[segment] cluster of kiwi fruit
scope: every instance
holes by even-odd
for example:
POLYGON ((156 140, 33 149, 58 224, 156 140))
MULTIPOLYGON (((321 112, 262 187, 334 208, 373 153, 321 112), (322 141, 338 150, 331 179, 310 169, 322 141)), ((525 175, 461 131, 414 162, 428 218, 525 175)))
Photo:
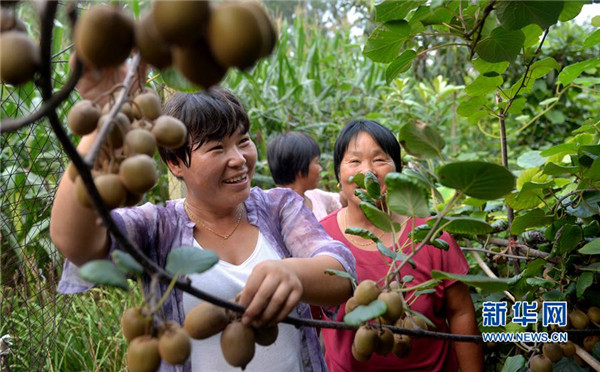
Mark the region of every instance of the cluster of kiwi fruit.
POLYGON ((16 9, 17 1, 2 1, 0 9, 0 81, 17 86, 32 80, 40 65, 40 47, 27 34, 27 29, 25 25, 16 15, 16 9))
POLYGON ((175 322, 167 321, 155 326, 152 315, 146 307, 135 307, 125 311, 121 319, 121 326, 124 337, 129 341, 126 357, 127 365, 130 372, 154 372, 160 367, 161 359, 172 365, 183 364, 188 358, 191 352, 191 341, 188 333, 175 322))
MULTIPOLYGON (((222 332, 220 340, 222 353, 225 360, 234 367, 241 367, 243 370, 249 362, 253 359, 255 352, 255 344, 263 346, 268 346, 272 344, 276 341, 278 334, 278 326, 274 325, 257 328, 243 324, 240 319, 240 314, 238 313, 226 310, 209 302, 204 302, 192 308, 186 316, 184 323, 184 328, 190 336, 195 339, 205 339, 222 332)), ((235 300, 239 300, 239 295, 235 300)))
POLYGON ((276 43, 277 36, 274 26, 261 4, 254 2, 224 2, 213 6, 209 1, 167 0, 154 1, 152 9, 136 23, 122 8, 110 6, 95 6, 89 9, 77 23, 74 32, 74 45, 77 56, 85 64, 91 67, 100 68, 120 65, 127 57, 135 46, 145 61, 159 69, 163 69, 173 65, 191 82, 205 89, 218 83, 225 75, 229 66, 244 69, 253 65, 261 58, 270 55, 276 43))
MULTIPOLYGON (((187 130, 184 124, 176 118, 161 114, 161 101, 157 93, 150 89, 143 89, 132 99, 122 105, 113 118, 110 113, 112 106, 109 102, 102 108, 95 102, 84 99, 73 106, 67 117, 68 126, 74 134, 83 136, 110 123, 112 127, 98 157, 95 161, 92 173, 96 187, 108 208, 136 205, 142 198, 144 193, 150 190, 157 183, 158 175, 153 157, 158 145, 167 148, 177 148, 186 141, 187 130)), ((71 163, 66 172, 74 183, 77 200, 84 206, 91 207, 91 199, 76 169, 71 163)))
MULTIPOLYGON (((344 312, 349 313, 361 305, 366 306, 376 300, 380 300, 386 304, 386 312, 376 319, 377 323, 397 326, 397 327, 413 329, 417 328, 427 330, 427 324, 422 318, 409 314, 404 307, 404 302, 399 292, 400 286, 396 281, 391 282, 388 289, 382 290, 374 280, 363 280, 356 288, 354 294, 346 303, 344 312)), ((389 329, 381 327, 374 327, 368 323, 360 326, 355 335, 352 347, 352 354, 355 359, 362 362, 367 361, 373 353, 385 356, 391 353, 399 358, 407 357, 411 350, 411 338, 407 335, 393 334, 389 329)))

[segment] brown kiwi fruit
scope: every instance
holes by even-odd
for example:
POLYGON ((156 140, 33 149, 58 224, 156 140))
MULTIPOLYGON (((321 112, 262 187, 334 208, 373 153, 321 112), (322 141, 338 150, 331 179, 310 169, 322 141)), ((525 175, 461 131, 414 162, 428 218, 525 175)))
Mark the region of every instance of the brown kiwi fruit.
POLYGON ((155 372, 159 368, 161 361, 158 349, 158 340, 148 335, 143 335, 132 340, 128 347, 126 357, 128 368, 130 372, 155 372))
POLYGON ((142 118, 144 115, 148 120, 153 120, 159 117, 162 113, 162 107, 160 99, 155 91, 148 90, 139 94, 134 98, 133 113, 136 118, 142 118))
POLYGON ((235 367, 241 367, 243 370, 247 364, 251 361, 255 353, 255 337, 252 328, 243 324, 239 321, 232 321, 223 331, 220 338, 222 352, 225 360, 231 365, 235 367))
POLYGON ((184 323, 184 328, 190 336, 195 339, 204 339, 212 336, 222 331, 228 325, 228 318, 225 309, 209 302, 205 301, 191 309, 190 312, 186 315, 184 323))
POLYGON ((588 327, 589 323, 589 319, 587 315, 580 310, 578 309, 573 309, 568 315, 569 320, 572 326, 577 329, 583 329, 588 327))
POLYGON ((403 324, 404 328, 410 329, 414 329, 418 328, 420 329, 427 330, 428 328, 427 323, 420 317, 411 315, 407 315, 403 320, 403 324))
POLYGON ((190 338, 186 331, 181 328, 176 322, 168 321, 161 325, 158 347, 160 357, 172 365, 183 364, 188 358, 191 352, 191 343, 190 338))
POLYGON ((181 121, 173 117, 165 115, 162 115, 155 120, 151 132, 154 136, 159 146, 170 148, 177 148, 181 146, 185 143, 187 134, 187 128, 181 121))
POLYGON ((600 323, 600 308, 595 306, 592 306, 588 309, 587 314, 588 318, 592 321, 598 323, 600 323))
POLYGON ((135 128, 129 131, 125 137, 124 144, 124 151, 126 156, 130 156, 136 154, 145 154, 152 157, 157 149, 156 139, 149 131, 142 129, 135 128))
POLYGON ((559 344, 553 343, 545 343, 542 348, 543 355, 547 357, 550 361, 554 363, 559 361, 563 358, 563 353, 562 349, 559 344))
POLYGON ((153 6, 152 15, 154 23, 159 34, 164 41, 177 45, 190 45, 200 37, 204 31, 204 25, 210 15, 209 2, 205 1, 173 0, 167 1, 154 1, 153 6))
POLYGON ((142 194, 150 190, 156 183, 158 179, 158 174, 156 170, 156 165, 154 161, 150 156, 143 154, 138 154, 125 159, 121 164, 119 174, 120 180, 128 191, 137 194, 142 194))
POLYGON ((351 350, 353 356, 357 361, 362 362, 366 362, 370 357, 370 355, 364 355, 362 354, 357 351, 355 346, 353 343, 351 350))
MULTIPOLYGON (((121 106, 119 111, 124 114, 129 119, 130 123, 134 118, 132 106, 129 102, 124 102, 121 106)), ((102 114, 104 115, 109 113, 113 105, 109 102, 104 105, 102 109, 102 114)))
POLYGON ((149 12, 144 15, 136 25, 135 39, 135 43, 143 59, 147 62, 159 69, 167 67, 172 64, 172 59, 170 46, 162 39, 156 27, 153 14, 149 12))
POLYGON ((378 343, 375 352, 380 355, 385 356, 392 352, 394 345, 394 335, 391 330, 386 328, 382 328, 378 333, 378 343))
POLYGON ((584 349, 588 351, 588 352, 592 352, 596 344, 600 339, 600 336, 586 336, 583 341, 583 345, 584 349))
POLYGON ((222 80, 228 70, 219 64, 214 58, 205 40, 199 40, 192 45, 183 47, 176 46, 172 48, 173 64, 188 81, 205 89, 217 84, 222 80))
MULTIPOLYGON (((112 122, 113 122, 112 127, 107 138, 107 139, 114 148, 120 148, 123 144, 123 139, 126 134, 130 129, 131 125, 129 120, 125 114, 120 112, 116 114, 116 115, 112 122)), ((100 130, 107 123, 108 115, 102 115, 98 121, 98 129, 100 130)))
POLYGON ((0 33, 0 79, 2 82, 14 85, 20 85, 29 81, 33 80, 34 75, 38 69, 40 62, 40 51, 38 45, 24 33, 15 30, 0 33))
POLYGON ((385 313, 381 316, 385 319, 392 324, 403 315, 404 312, 402 299, 398 293, 394 292, 382 292, 377 298, 385 303, 387 308, 385 313))
POLYGON ((69 127, 74 134, 82 136, 93 132, 96 128, 101 115, 100 107, 96 104, 89 100, 82 100, 73 105, 67 117, 67 123, 69 127))
POLYGON ((93 6, 86 12, 77 23, 74 30, 74 47, 78 58, 86 65, 101 68, 116 66, 120 65, 129 56, 134 44, 134 24, 133 19, 120 8, 112 6, 93 6))
POLYGON ((407 335, 394 334, 394 346, 392 352, 397 358, 402 358, 408 356, 412 348, 411 338, 407 335))
POLYGON ((123 314, 121 320, 121 327, 124 337, 129 341, 133 340, 133 339, 143 335, 150 334, 152 325, 152 317, 144 313, 142 308, 135 307, 127 309, 123 314))
POLYGON ((348 299, 345 305, 345 314, 347 314, 354 310, 355 308, 359 306, 354 297, 352 297, 348 299))
POLYGON ((261 28, 261 33, 263 37, 262 46, 259 56, 260 58, 269 56, 272 52, 277 42, 278 37, 277 32, 273 23, 267 13, 267 11, 262 5, 255 1, 241 2, 240 4, 249 7, 254 13, 256 17, 261 28))
POLYGON ((567 341, 567 343, 561 344, 560 345, 561 348, 564 356, 571 357, 576 353, 576 348, 572 341, 567 341))
POLYGON ((381 292, 375 281, 367 279, 361 282, 357 287, 354 293, 354 297, 359 305, 369 305, 372 301, 376 300, 381 292))
POLYGON ((3 32, 11 30, 22 32, 27 32, 27 28, 24 22, 15 16, 13 9, 0 8, 0 32, 3 32))
POLYGON ((530 359, 529 364, 530 369, 534 372, 550 372, 553 370, 552 363, 548 358, 543 355, 539 354, 534 356, 530 359))
POLYGON ((107 206, 111 209, 119 207, 125 202, 126 196, 126 191, 122 184, 118 175, 110 173, 111 174, 102 174, 98 176, 94 179, 95 184, 102 199, 107 206))
POLYGON ((251 66, 258 60, 263 48, 263 36, 261 29, 260 20, 248 6, 244 6, 236 3, 222 3, 213 10, 209 19, 207 39, 214 57, 221 65, 229 67, 233 66, 243 69, 251 66))
POLYGON ((255 342, 259 345, 264 346, 268 346, 274 343, 278 336, 278 328, 277 324, 272 326, 265 326, 254 329, 255 335, 255 342))
POLYGON ((379 338, 376 330, 363 325, 357 331, 354 337, 353 345, 355 346, 357 352, 363 355, 371 357, 371 355, 378 347, 379 338))

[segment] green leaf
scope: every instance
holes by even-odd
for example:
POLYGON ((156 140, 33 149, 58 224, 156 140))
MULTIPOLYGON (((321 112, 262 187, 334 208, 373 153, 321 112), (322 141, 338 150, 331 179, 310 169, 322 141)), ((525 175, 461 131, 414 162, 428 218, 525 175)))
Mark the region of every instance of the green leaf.
POLYGON ((446 251, 449 249, 449 243, 441 239, 434 239, 430 241, 430 244, 435 247, 446 251))
POLYGON ((550 162, 545 165, 542 173, 545 174, 555 176, 566 174, 574 174, 578 172, 580 167, 578 166, 566 166, 558 165, 554 163, 550 162))
POLYGON ((475 49, 479 57, 489 62, 501 62, 505 61, 512 62, 518 55, 525 40, 525 37, 522 31, 518 30, 510 31, 501 26, 494 29, 489 36, 482 38, 476 46, 475 49))
POLYGON ((371 198, 378 200, 381 198, 380 189, 381 189, 380 184, 377 178, 373 173, 369 172, 368 171, 365 175, 365 180, 364 182, 366 191, 371 198))
POLYGON ((502 368, 501 372, 516 372, 526 365, 526 359, 521 355, 514 355, 516 356, 511 356, 506 359, 502 368))
POLYGON ((171 88, 175 90, 180 92, 193 93, 197 92, 202 89, 192 83, 188 80, 174 67, 170 67, 161 70, 161 76, 166 85, 171 88))
POLYGON ((362 173, 357 173, 349 178, 349 181, 350 183, 354 183, 359 187, 363 189, 365 189, 365 175, 362 173))
POLYGON ((527 151, 517 158, 517 164, 522 168, 531 168, 538 167, 544 164, 547 158, 540 155, 540 151, 527 151))
POLYGON ((399 141, 408 153, 414 156, 422 158, 434 158, 440 155, 441 151, 445 146, 445 142, 441 135, 433 128, 424 122, 417 120, 414 122, 408 122, 400 128, 399 137, 399 141))
POLYGON ((511 233, 518 235, 529 228, 545 226, 553 222, 554 219, 553 216, 546 216, 543 210, 539 209, 535 209, 528 212, 523 215, 517 216, 514 220, 511 226, 511 233))
POLYGON ((583 234, 582 230, 578 225, 570 224, 565 224, 557 231, 552 249, 555 254, 559 256, 563 256, 567 254, 577 247, 583 238, 583 234))
POLYGON ((420 5, 425 3, 426 1, 422 0, 418 1, 408 1, 386 0, 375 6, 376 15, 375 18, 376 22, 385 22, 393 20, 401 20, 405 18, 412 9, 416 8, 420 5))
POLYGON ((424 26, 435 25, 441 25, 445 23, 450 23, 453 18, 452 12, 448 9, 444 7, 439 7, 430 11, 429 15, 426 16, 420 19, 420 21, 424 26))
POLYGON ((385 63, 390 62, 395 59, 400 51, 405 40, 410 34, 411 30, 409 25, 406 21, 400 20, 402 21, 390 21, 376 28, 369 37, 366 45, 363 51, 364 55, 371 59, 372 61, 385 63))
POLYGON ((358 326, 367 321, 375 318, 383 314, 387 311, 386 303, 380 300, 376 300, 367 305, 361 305, 356 308, 352 311, 344 316, 344 323, 353 326, 358 326))
POLYGON ((112 286, 127 290, 128 286, 125 276, 117 267, 114 263, 108 260, 93 260, 80 267, 77 274, 82 278, 96 284, 112 286))
POLYGON ((472 61, 473 65, 478 72, 482 75, 489 72, 495 72, 499 74, 503 74, 506 70, 510 63, 505 61, 506 62, 490 62, 485 60, 481 58, 477 58, 476 60, 472 61))
POLYGON ((414 50, 409 49, 404 51, 401 55, 396 58, 387 66, 386 71, 386 81, 388 84, 396 78, 399 74, 407 71, 410 67, 412 62, 417 54, 414 50))
POLYGON ((390 216, 385 213, 376 207, 370 204, 366 203, 360 203, 360 207, 363 212, 369 220, 376 227, 387 232, 392 232, 392 226, 395 231, 400 231, 401 227, 397 222, 393 222, 390 216))
MULTIPOLYGON (((600 16, 596 15, 598 16, 594 16, 591 21, 592 26, 596 27, 600 27, 600 16)), ((586 1, 585 3, 587 3, 586 1)))
POLYGON ((596 44, 600 43, 600 30, 596 30, 590 35, 585 39, 583 44, 582 49, 589 48, 596 45, 596 44))
POLYGON ((561 66, 554 58, 550 57, 543 59, 536 62, 530 67, 530 78, 535 80, 547 75, 550 71, 555 70, 560 71, 561 66))
POLYGON ((201 273, 213 267, 219 260, 219 259, 216 253, 210 250, 204 250, 190 246, 182 246, 171 251, 167 258, 166 270, 172 274, 186 275, 196 273, 201 273))
MULTIPOLYGON (((489 224, 483 220, 471 217, 453 217, 447 216, 442 219, 443 230, 451 234, 457 234, 480 235, 489 233, 493 231, 493 227, 489 224)), ((428 225, 433 225, 434 221, 427 221, 428 225)))
POLYGON ((500 278, 492 278, 482 275, 463 275, 443 272, 436 270, 432 270, 431 273, 432 278, 439 279, 457 280, 466 284, 472 286, 493 292, 500 292, 508 289, 508 285, 514 282, 514 279, 500 278))
POLYGON ((577 251, 582 254, 593 255, 600 254, 600 239, 596 239, 586 244, 581 248, 577 251))
POLYGON ((385 182, 388 186, 387 195, 387 205, 392 211, 400 215, 422 218, 428 217, 430 215, 428 202, 424 194, 424 189, 416 182, 406 175, 394 172, 386 175, 385 182))
POLYGON ((596 220, 592 220, 590 223, 583 226, 583 231, 584 237, 593 237, 597 236, 600 232, 600 223, 596 220))
POLYGON ((332 269, 326 269, 325 272, 326 274, 340 277, 348 279, 353 283, 354 283, 355 279, 350 274, 345 271, 341 271, 332 269))
POLYGON ((439 168, 438 173, 439 182, 444 186, 459 190, 465 194, 472 197, 484 200, 490 200, 499 198, 511 192, 515 185, 515 178, 512 173, 502 166, 496 164, 479 161, 465 161, 459 162, 449 163, 439 168))
POLYGON ((531 24, 526 26, 521 29, 525 37, 525 40, 522 47, 527 48, 536 45, 540 42, 540 37, 543 33, 542 28, 535 24, 531 24))
POLYGON ((593 68, 600 65, 600 59, 596 58, 595 59, 591 59, 566 66, 560 73, 557 79, 557 83, 561 84, 566 85, 572 82, 576 78, 584 71, 588 69, 593 68))
POLYGON ((483 75, 479 75, 474 81, 465 88, 466 93, 470 96, 474 97, 481 96, 494 91, 503 83, 503 79, 501 76, 487 77, 483 75))
POLYGON ((564 1, 564 6, 559 18, 560 22, 565 22, 570 20, 574 18, 581 12, 583 6, 589 2, 587 1, 568 0, 570 1, 564 1))
POLYGON ((469 97, 461 102, 458 106, 456 111, 458 115, 460 115, 464 117, 468 117, 480 110, 484 106, 487 101, 484 97, 475 97, 471 98, 469 97))
POLYGON ((380 242, 378 242, 377 245, 377 247, 380 253, 387 257, 392 258, 390 259, 395 260, 397 257, 397 253, 394 251, 393 251, 385 246, 380 242))
POLYGON ((496 10, 497 18, 503 26, 510 30, 518 30, 527 25, 534 23, 545 29, 557 22, 563 9, 563 1, 532 1, 522 0, 520 1, 514 0, 501 2, 496 10))
POLYGON ((364 239, 369 239, 375 242, 379 242, 379 238, 369 230, 363 228, 351 227, 347 227, 345 231, 346 234, 354 235, 362 237, 364 239))
POLYGON ((540 193, 536 192, 527 191, 523 192, 522 191, 509 194, 505 197, 505 201, 507 205, 516 210, 522 210, 535 208, 539 206, 542 201, 540 195, 540 193))
POLYGON ((143 267, 129 254, 123 251, 119 250, 114 250, 112 254, 113 261, 118 268, 123 272, 127 274, 141 275, 144 271, 143 267))
POLYGON ((362 189, 357 188, 355 189, 354 190, 354 194, 363 202, 370 204, 374 206, 376 205, 375 201, 368 195, 366 191, 362 189))
POLYGON ((577 279, 576 286, 576 295, 578 299, 582 298, 585 291, 589 286, 593 284, 594 280, 594 273, 592 272, 586 271, 581 274, 577 279))

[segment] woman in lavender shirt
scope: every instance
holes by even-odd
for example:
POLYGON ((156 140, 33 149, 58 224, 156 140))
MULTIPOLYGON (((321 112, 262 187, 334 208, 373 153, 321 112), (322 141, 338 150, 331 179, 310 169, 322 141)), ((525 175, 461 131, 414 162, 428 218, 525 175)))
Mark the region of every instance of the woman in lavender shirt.
MULTIPOLYGON (((297 194, 288 189, 263 190, 250 186, 257 157, 256 148, 249 135, 250 123, 244 108, 234 95, 223 89, 212 89, 202 93, 190 94, 178 93, 165 105, 164 112, 181 120, 188 127, 188 139, 185 145, 175 150, 160 148, 160 154, 172 173, 186 184, 188 193, 185 199, 168 201, 164 206, 147 203, 143 206, 113 210, 111 214, 118 225, 139 248, 164 268, 168 252, 183 245, 212 250, 219 255, 220 262, 205 273, 190 276, 193 285, 228 300, 241 291, 239 303, 247 308, 242 318, 243 323, 257 326, 277 323, 289 314, 310 319, 309 304, 334 305, 341 303, 351 295, 351 286, 348 280, 323 274, 326 269, 345 270, 355 277, 355 264, 353 256, 345 246, 329 237, 297 194)), ((103 226, 98 226, 95 212, 81 206, 75 199, 72 182, 65 176, 59 185, 51 216, 51 238, 67 260, 59 288, 62 293, 79 292, 91 287, 76 276, 76 266, 94 259, 106 258, 110 250, 118 248, 103 226)), ((315 371, 326 370, 314 328, 279 324, 279 339, 270 347, 258 347, 254 358, 247 368, 251 371, 315 371)), ((181 371, 209 371, 230 369, 221 356, 218 335, 205 340, 193 341, 192 356, 184 366, 171 366, 163 362, 160 370, 181 371)), ((176 289, 170 295, 163 308, 166 317, 182 324, 186 313, 201 301, 176 289)), ((79 146, 80 153, 85 153, 93 141, 94 134, 83 138, 79 146)), ((166 285, 161 284, 161 291, 166 291, 166 285)))

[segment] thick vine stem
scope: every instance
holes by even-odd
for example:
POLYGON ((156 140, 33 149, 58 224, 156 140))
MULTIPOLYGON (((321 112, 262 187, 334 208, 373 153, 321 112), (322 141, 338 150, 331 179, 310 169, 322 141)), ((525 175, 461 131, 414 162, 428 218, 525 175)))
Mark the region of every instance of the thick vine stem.
MULTIPOLYGON (((489 267, 483 260, 479 255, 479 254, 475 252, 471 252, 472 257, 476 260, 477 263, 484 272, 488 277, 496 279, 498 278, 489 267)), ((507 290, 503 291, 507 297, 514 303, 516 300, 514 296, 507 290)))
MULTIPOLYGON (((512 245, 525 255, 525 256, 539 258, 548 259, 550 253, 540 251, 530 247, 524 244, 517 243, 512 245)), ((488 239, 488 243, 499 246, 508 246, 510 243, 508 239, 496 238, 492 237, 488 239)))
POLYGON ((576 349, 576 354, 583 360, 591 367, 596 371, 600 371, 600 362, 597 360, 590 354, 587 351, 576 344, 574 344, 576 349))

